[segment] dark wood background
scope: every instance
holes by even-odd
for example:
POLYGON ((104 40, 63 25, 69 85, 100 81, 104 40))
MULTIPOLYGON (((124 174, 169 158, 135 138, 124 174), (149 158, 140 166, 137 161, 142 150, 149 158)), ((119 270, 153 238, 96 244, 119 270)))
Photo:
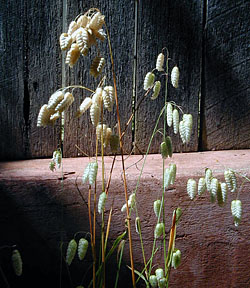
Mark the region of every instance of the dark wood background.
MULTIPOLYGON (((59 1, 51 0, 44 5, 41 1, 16 0, 8 1, 1 0, 0 25, 0 159, 23 159, 45 157, 50 157, 59 143, 60 133, 59 121, 54 127, 42 128, 36 127, 37 116, 41 106, 46 103, 53 92, 64 85, 80 84, 94 89, 98 83, 88 73, 90 61, 87 57, 81 58, 73 69, 63 66, 65 55, 61 53, 58 40, 60 35, 68 26, 71 20, 91 7, 98 7, 105 16, 110 33, 117 77, 120 111, 123 128, 135 105, 143 95, 143 79, 146 73, 154 68, 156 57, 163 47, 168 46, 171 58, 178 64, 181 74, 178 90, 169 87, 168 99, 174 101, 183 107, 185 113, 192 113, 194 120, 192 140, 189 145, 183 146, 178 136, 173 137, 175 151, 193 151, 250 148, 250 144, 249 47, 249 1, 240 0, 228 1, 186 1, 134 1, 130 0, 120 1, 109 0, 105 1, 92 0, 87 2, 72 0, 59 1)), ((74 90, 76 102, 65 116, 64 156, 71 157, 79 155, 76 145, 89 154, 93 154, 94 131, 87 113, 77 121, 71 119, 85 94, 79 90, 74 90)), ((155 102, 147 99, 136 113, 134 124, 130 125, 124 140, 126 153, 129 153, 135 144, 135 153, 145 152, 158 114, 164 103, 164 93, 155 102)), ((160 137, 156 137, 151 148, 150 153, 159 153, 160 137)), ((117 119, 108 113, 105 117, 110 125, 114 126, 117 119)), ((104 57, 108 58, 108 45, 106 40, 101 46, 104 57)), ((105 69, 108 81, 112 80, 110 62, 105 69)), ((90 57, 94 57, 94 51, 90 51, 90 57)))

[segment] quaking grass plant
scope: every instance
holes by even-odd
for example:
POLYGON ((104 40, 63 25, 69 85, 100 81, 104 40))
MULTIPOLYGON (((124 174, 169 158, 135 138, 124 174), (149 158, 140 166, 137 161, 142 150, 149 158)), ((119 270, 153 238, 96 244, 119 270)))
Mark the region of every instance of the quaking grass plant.
MULTIPOLYGON (((178 66, 174 65, 171 70, 169 51, 164 47, 156 60, 155 68, 146 74, 143 85, 144 85, 145 94, 138 103, 135 112, 146 98, 150 96, 152 101, 161 95, 162 86, 165 86, 165 101, 156 121, 154 130, 149 141, 148 147, 136 186, 132 193, 128 196, 123 149, 123 137, 129 124, 133 118, 133 113, 128 120, 124 131, 121 130, 115 71, 110 39, 104 15, 96 8, 91 8, 85 14, 77 16, 70 24, 67 33, 62 33, 60 37, 60 44, 61 50, 67 51, 65 62, 72 70, 80 56, 88 57, 89 49, 95 47, 96 54, 90 67, 90 73, 95 79, 99 79, 99 84, 93 89, 80 85, 74 85, 60 88, 52 94, 47 103, 42 106, 39 113, 37 123, 38 127, 52 125, 67 111, 74 101, 74 89, 83 89, 90 94, 84 98, 75 115, 76 119, 89 111, 92 125, 96 132, 96 152, 95 160, 90 160, 83 173, 82 182, 89 188, 88 201, 89 223, 90 231, 85 233, 85 237, 78 237, 79 232, 68 242, 65 258, 66 263, 69 267, 78 253, 78 259, 83 260, 90 244, 92 255, 92 281, 84 287, 105 287, 106 283, 107 262, 116 249, 118 250, 118 267, 114 287, 118 287, 118 281, 125 242, 125 236, 129 238, 130 265, 133 288, 141 278, 145 283, 145 287, 168 287, 171 268, 177 269, 181 262, 181 251, 175 247, 176 230, 183 214, 181 208, 177 207, 173 212, 172 223, 170 230, 169 239, 167 244, 167 234, 165 204, 165 197, 168 187, 175 184, 177 165, 171 162, 167 166, 167 160, 173 156, 172 139, 166 132, 173 127, 174 134, 179 134, 183 144, 189 143, 192 134, 193 118, 191 114, 184 113, 182 108, 172 101, 168 101, 168 84, 177 89, 180 75, 178 66), (160 148, 162 159, 162 194, 160 199, 155 199, 151 209, 157 219, 154 229, 154 239, 150 258, 146 259, 141 228, 141 221, 137 206, 137 193, 145 164, 153 139, 158 132, 162 135, 162 141, 160 148), (124 187, 124 204, 121 208, 122 212, 126 213, 126 223, 123 233, 113 242, 112 247, 108 250, 107 246, 112 216, 112 207, 109 214, 108 223, 104 222, 105 204, 107 199, 118 147, 120 148, 124 187), (134 266, 131 227, 132 212, 135 214, 135 225, 140 241, 144 267, 142 271, 136 270, 134 266), (107 40, 108 44, 113 78, 111 84, 103 73, 103 70, 106 60, 99 49, 98 42, 107 40), (115 129, 106 123, 104 117, 104 110, 111 112, 116 109, 118 135, 114 133, 115 129), (104 152, 109 146, 113 157, 113 161, 107 182, 105 178, 105 163, 104 152), (163 242, 164 253, 164 265, 155 269, 154 258, 158 250, 157 244, 163 242), (96 243, 96 222, 97 212, 101 215, 102 222, 101 227, 101 241, 100 254, 96 243), (98 176, 98 165, 97 156, 100 148, 101 152, 101 175, 102 187, 101 191, 97 191, 96 180, 98 176), (91 205, 94 201, 94 210, 91 214, 91 205), (158 128, 161 120, 163 124, 163 129, 158 128), (162 79, 163 74, 165 83, 155 78, 162 79)), ((187 192, 191 201, 198 197, 207 190, 210 194, 212 204, 217 198, 218 206, 224 206, 227 200, 227 194, 229 190, 236 194, 236 199, 231 202, 231 210, 235 225, 239 225, 242 215, 242 205, 239 199, 239 193, 244 181, 238 190, 236 172, 229 168, 225 169, 225 181, 213 177, 212 169, 207 168, 197 184, 195 179, 189 179, 187 183, 187 192)), ((62 152, 60 148, 54 151, 49 167, 51 171, 62 168, 62 152)), ((245 178, 248 182, 249 180, 245 175, 237 174, 245 178)), ((77 288, 83 287, 83 280, 77 288)))

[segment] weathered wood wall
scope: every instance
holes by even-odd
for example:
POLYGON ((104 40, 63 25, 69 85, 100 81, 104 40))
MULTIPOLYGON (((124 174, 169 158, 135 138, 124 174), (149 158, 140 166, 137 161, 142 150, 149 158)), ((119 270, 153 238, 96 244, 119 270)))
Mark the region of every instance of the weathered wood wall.
MULTIPOLYGON (((67 27, 71 20, 91 7, 98 7, 105 16, 111 37, 117 77, 120 110, 123 128, 134 107, 143 95, 143 79, 146 73, 154 68, 156 57, 163 47, 168 47, 172 59, 178 64, 181 74, 179 89, 169 88, 168 99, 182 106, 185 112, 192 113, 194 118, 194 126, 191 144, 184 148, 178 136, 173 137, 175 151, 195 151, 199 150, 248 148, 250 144, 249 130, 250 126, 249 115, 249 52, 248 48, 249 36, 249 1, 192 1, 183 0, 178 2, 157 0, 153 1, 100 1, 94 0, 87 3, 83 1, 67 0, 61 2, 50 0, 44 6, 38 1, 1 1, 0 22, 0 139, 0 159, 15 159, 45 157, 50 157, 59 142, 60 134, 59 121, 55 127, 41 128, 36 127, 37 115, 41 106, 48 101, 49 96, 63 85, 82 84, 94 89, 99 81, 89 77, 90 58, 84 56, 72 70, 62 65, 65 55, 60 51, 58 39, 63 30, 63 26, 67 27), (133 68, 136 72, 135 86, 133 91, 133 68), (137 34, 136 49, 134 38, 137 34), (66 77, 62 80, 64 73, 66 77)), ((88 114, 75 121, 71 119, 82 99, 88 93, 75 89, 75 102, 72 108, 65 116, 65 130, 64 153, 66 157, 77 156, 80 152, 76 149, 75 144, 88 154, 93 154, 93 143, 94 134, 88 114)), ((125 150, 128 154, 135 143, 137 148, 135 153, 146 152, 147 141, 152 133, 155 121, 164 102, 163 92, 157 100, 146 99, 136 113, 135 122, 129 127, 125 139, 125 150)), ((158 135, 154 140, 150 151, 154 153, 158 152, 161 139, 158 135)), ((112 128, 118 120, 110 114, 105 114, 105 119, 112 128)), ((105 69, 108 84, 112 83, 111 67, 109 62, 105 69)), ((108 45, 106 40, 101 46, 104 57, 108 58, 108 45)), ((91 60, 97 52, 93 49, 90 54, 91 60)), ((168 134, 173 135, 171 128, 168 134)))

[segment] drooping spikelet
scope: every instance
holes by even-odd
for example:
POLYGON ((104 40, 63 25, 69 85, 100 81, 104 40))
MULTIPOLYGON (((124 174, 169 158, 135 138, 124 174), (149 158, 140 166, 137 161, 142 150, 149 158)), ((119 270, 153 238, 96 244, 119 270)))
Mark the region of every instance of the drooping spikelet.
POLYGON ((20 252, 18 252, 20 251, 16 249, 14 250, 13 250, 11 259, 12 261, 12 266, 16 275, 19 276, 23 275, 22 274, 22 268, 23 264, 20 252))
POLYGON ((153 72, 148 72, 145 77, 144 82, 144 90, 148 90, 148 89, 153 87, 155 78, 155 76, 153 72))
POLYGON ((157 199, 159 200, 155 200, 154 203, 154 212, 157 218, 159 217, 160 210, 161 204, 161 200, 157 199))
POLYGON ((165 140, 167 148, 167 153, 169 158, 170 157, 171 159, 173 152, 172 145, 172 141, 170 136, 167 136, 165 140))
POLYGON ((97 105, 101 107, 102 97, 102 93, 103 91, 101 87, 98 87, 92 97, 92 103, 96 103, 97 105))
POLYGON ((225 194, 225 191, 227 195, 227 186, 226 183, 223 183, 219 182, 217 194, 217 201, 219 206, 221 207, 225 204, 226 200, 226 196, 227 197, 225 194), (226 187, 226 191, 225 189, 226 187))
POLYGON ((93 103, 90 108, 90 115, 91 121, 94 126, 95 128, 99 122, 101 111, 100 106, 99 106, 95 103, 93 103))
POLYGON ((149 282, 152 288, 157 288, 158 287, 158 283, 157 278, 155 275, 150 275, 149 280, 149 282))
POLYGON ((86 29, 82 29, 77 33, 76 38, 76 42, 78 46, 79 50, 82 55, 87 56, 89 49, 89 40, 88 31, 87 33, 86 29))
POLYGON ((112 130, 109 126, 106 131, 106 133, 104 141, 104 148, 106 148, 110 143, 110 141, 112 133, 112 130))
POLYGON ((89 109, 92 104, 92 99, 90 97, 86 97, 82 103, 81 104, 75 115, 75 117, 79 117, 88 109, 89 109))
POLYGON ((157 223, 156 228, 155 226, 154 236, 155 238, 159 238, 163 233, 164 225, 164 223, 157 223))
POLYGON ((73 97, 72 93, 68 92, 66 93, 65 94, 63 100, 56 106, 55 110, 57 113, 57 111, 61 112, 66 111, 69 107, 74 101, 74 97, 73 97))
POLYGON ((193 179, 188 179, 187 186, 187 192, 189 196, 190 199, 193 200, 196 194, 197 188, 196 181, 193 179))
POLYGON ((210 188, 210 198, 212 203, 214 203, 216 199, 217 194, 219 186, 219 182, 217 178, 212 178, 210 188))
POLYGON ((212 172, 213 171, 209 168, 206 168, 205 171, 205 178, 207 191, 210 192, 211 181, 213 177, 212 172))
POLYGON ((166 142, 164 141, 163 141, 160 146, 161 155, 163 159, 166 159, 168 155, 167 146, 166 142))
POLYGON ((79 27, 85 28, 90 20, 90 18, 86 15, 81 15, 77 20, 76 22, 79 27))
POLYGON ((82 179, 83 184, 87 181, 89 177, 89 173, 91 165, 91 161, 90 164, 89 162, 85 169, 83 174, 82 179))
POLYGON ((230 192, 235 192, 237 188, 237 181, 236 176, 233 170, 229 169, 228 169, 224 171, 224 177, 229 189, 232 191, 230 192))
POLYGON ((164 270, 162 268, 158 268, 157 270, 156 268, 155 274, 158 281, 163 278, 164 278, 164 270))
POLYGON ((101 28, 104 23, 104 18, 106 17, 99 12, 96 12, 92 17, 88 26, 89 26, 90 29, 97 31, 100 29, 101 29, 101 28))
POLYGON ((61 50, 65 50, 69 49, 72 43, 72 37, 66 33, 62 33, 60 36, 59 40, 60 44, 60 46, 61 50))
POLYGON ((227 192, 228 188, 227 190, 227 184, 223 182, 221 183, 220 184, 221 188, 222 198, 223 203, 226 203, 227 199, 227 192))
POLYGON ((164 54, 162 53, 160 53, 157 58, 156 65, 156 69, 159 71, 164 71, 163 65, 164 63, 164 54))
POLYGON ((181 251, 179 249, 175 249, 172 256, 172 263, 171 263, 173 268, 176 269, 178 268, 181 262, 181 251))
POLYGON ((97 162, 93 162, 90 164, 89 177, 89 183, 90 185, 94 185, 94 184, 96 180, 98 169, 98 164, 97 162))
POLYGON ((177 134, 179 129, 179 113, 177 109, 174 109, 173 112, 173 129, 175 134, 177 134))
POLYGON ((176 177, 176 173, 177 167, 176 169, 176 164, 172 163, 170 163, 169 166, 170 175, 171 177, 170 184, 173 185, 175 181, 176 177))
POLYGON ((44 104, 41 108, 38 115, 37 122, 37 127, 48 126, 46 125, 50 124, 50 120, 51 112, 48 108, 48 105, 46 104, 44 104))
POLYGON ((57 112, 53 114, 50 116, 50 122, 53 123, 58 119, 61 117, 61 113, 59 112, 57 112))
POLYGON ((60 150, 57 150, 53 152, 53 156, 52 160, 55 164, 58 170, 61 166, 62 156, 62 154, 60 150))
POLYGON ((87 252, 88 246, 88 241, 84 238, 80 238, 78 244, 78 256, 80 260, 83 260, 87 252))
POLYGON ((179 77, 180 73, 179 72, 179 68, 176 66, 172 69, 171 74, 171 82, 174 88, 178 88, 179 77))
POLYGON ((158 98, 158 96, 160 92, 161 87, 161 83, 160 81, 156 81, 154 84, 153 91, 153 95, 152 93, 151 99, 154 100, 157 98, 158 98))
POLYGON ((172 178, 170 169, 169 167, 165 169, 164 178, 164 187, 166 190, 169 186, 171 182, 171 176, 172 178))
POLYGON ((167 106, 167 123, 170 128, 172 126, 173 118, 173 107, 171 103, 168 103, 167 106))
POLYGON ((106 199, 107 199, 107 194, 104 192, 102 192, 99 197, 98 206, 98 213, 101 214, 102 214, 103 210, 104 211, 106 199))
POLYGON ((183 144, 187 143, 186 142, 186 134, 185 127, 183 119, 181 122, 180 120, 179 127, 179 131, 183 144))
POLYGON ((79 27, 80 26, 76 23, 78 22, 72 21, 71 22, 69 26, 67 34, 70 35, 72 35, 79 27))
POLYGON ((80 56, 80 51, 78 45, 75 43, 74 42, 71 46, 70 50, 67 53, 65 63, 69 65, 72 68, 75 64, 79 58, 80 56))
POLYGON ((105 63, 105 59, 101 57, 98 56, 94 58, 91 65, 90 70, 90 74, 95 77, 98 77, 101 73, 104 67, 105 63))
POLYGON ((190 141, 192 130, 193 123, 193 119, 191 114, 185 114, 183 115, 183 119, 185 130, 185 139, 186 141, 184 142, 188 143, 190 141))
POLYGON ((96 127, 96 132, 97 138, 100 142, 103 136, 103 142, 105 142, 107 129, 107 125, 106 124, 100 125, 102 124, 98 124, 96 127))
POLYGON ((48 106, 47 107, 52 110, 56 108, 55 107, 64 99, 64 93, 61 91, 57 91, 51 95, 48 102, 48 106))
POLYGON ((141 226, 140 217, 136 217, 135 222, 136 233, 139 234, 140 234, 141 230, 141 226))
POLYGON ((199 196, 203 194, 205 192, 206 188, 206 182, 204 177, 200 177, 202 178, 199 178, 198 185, 198 194, 199 196))
POLYGON ((67 248, 66 257, 66 263, 69 265, 71 265, 73 259, 74 259, 77 249, 77 243, 73 238, 69 243, 67 248))
POLYGON ((241 220, 242 216, 242 204, 240 200, 233 200, 231 203, 231 212, 234 219, 234 223, 236 227, 238 226, 241 220))
POLYGON ((105 94, 102 94, 104 106, 109 112, 111 112, 115 101, 115 97, 114 88, 111 86, 106 86, 105 88, 104 86, 103 93, 105 94), (104 93, 105 92, 107 93, 104 93))
POLYGON ((159 279, 158 283, 158 287, 161 288, 165 288, 167 284, 167 281, 165 277, 160 279, 159 279))

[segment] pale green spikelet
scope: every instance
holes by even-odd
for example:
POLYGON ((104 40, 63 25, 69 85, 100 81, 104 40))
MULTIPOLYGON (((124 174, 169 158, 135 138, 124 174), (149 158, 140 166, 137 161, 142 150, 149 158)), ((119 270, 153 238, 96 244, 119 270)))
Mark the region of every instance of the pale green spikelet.
POLYGON ((155 226, 154 236, 156 239, 160 237, 163 233, 164 225, 164 223, 157 223, 156 228, 155 226))
POLYGON ((98 164, 97 162, 93 162, 90 164, 89 177, 89 183, 90 185, 94 185, 94 184, 96 180, 98 169, 98 164))
POLYGON ((83 174, 82 179, 83 184, 87 181, 89 177, 89 173, 91 165, 91 161, 90 164, 89 162, 85 169, 83 174))
POLYGON ((171 182, 171 173, 170 168, 166 168, 165 170, 164 177, 164 189, 167 189, 169 186, 171 182))
POLYGON ((168 154, 167 145, 165 141, 163 142, 162 142, 160 146, 161 154, 162 158, 165 159, 167 158, 168 154))
POLYGON ((175 249, 172 256, 172 267, 175 269, 177 269, 179 266, 181 262, 181 251, 179 249, 175 249))
POLYGON ((193 200, 196 194, 197 188, 196 181, 193 179, 188 179, 187 186, 187 192, 189 196, 190 199, 193 200))
POLYGON ((206 188, 206 182, 204 177, 200 177, 202 178, 199 178, 198 185, 198 194, 199 196, 203 194, 205 192, 206 188))
POLYGON ((167 106, 167 124, 170 128, 172 126, 173 120, 173 107, 171 103, 168 103, 167 106))
POLYGON ((141 230, 141 225, 140 218, 138 217, 136 217, 135 222, 136 233, 139 234, 140 234, 141 230))
POLYGON ((163 278, 159 279, 158 283, 158 287, 161 288, 166 288, 167 281, 166 278, 163 278))
POLYGON ((151 97, 152 101, 153 100, 157 99, 160 92, 161 87, 161 83, 160 81, 156 81, 153 88, 153 93, 151 97))
POLYGON ((234 221, 235 226, 238 227, 240 223, 242 216, 242 204, 240 200, 233 200, 231 203, 231 211, 234 221))
POLYGON ((164 278, 164 270, 161 268, 159 268, 155 270, 155 274, 158 282, 161 278, 164 278))
POLYGON ((79 238, 78 247, 78 256, 80 260, 83 260, 87 252, 88 246, 88 242, 85 238, 81 238, 80 240, 79 238))
POLYGON ((107 194, 104 192, 102 192, 99 197, 98 206, 98 213, 100 214, 104 211, 106 199, 107 199, 107 194))
POLYGON ((183 119, 185 130, 185 141, 187 144, 190 140, 192 131, 193 123, 193 119, 191 114, 185 114, 183 115, 183 119))
POLYGON ((172 163, 170 163, 169 166, 171 178, 170 183, 172 185, 174 184, 176 177, 176 173, 177 167, 176 169, 176 164, 172 163))
POLYGON ((149 282, 152 288, 157 288, 158 287, 158 283, 157 278, 155 275, 150 275, 149 280, 149 282))
POLYGON ((179 132, 181 139, 184 145, 186 142, 186 136, 184 121, 182 121, 184 120, 180 121, 179 126, 179 132))
POLYGON ((170 157, 171 159, 173 152, 172 145, 172 141, 170 136, 167 136, 165 140, 167 148, 167 153, 169 158, 170 157))
POLYGON ((12 258, 12 266, 16 275, 19 276, 23 275, 22 274, 22 270, 23 264, 20 252, 18 251, 20 250, 15 249, 14 251, 13 249, 11 260, 12 258))
POLYGON ((212 170, 210 168, 206 168, 205 171, 205 178, 207 191, 210 192, 211 181, 213 177, 212 174, 212 170))
POLYGON ((175 134, 177 134, 179 130, 179 113, 177 109, 174 109, 173 112, 173 129, 175 134))
POLYGON ((182 210, 179 206, 176 210, 176 224, 177 226, 179 222, 182 214, 182 210))
POLYGON ((157 199, 159 200, 155 200, 154 203, 154 212, 157 218, 159 217, 160 210, 161 204, 161 200, 157 199))
POLYGON ((77 243, 73 238, 69 243, 67 248, 66 257, 66 262, 68 265, 72 265, 71 264, 75 256, 77 249, 77 243))
POLYGON ((212 203, 214 203, 216 199, 219 186, 219 182, 217 178, 212 178, 211 182, 210 191, 210 198, 212 203))
POLYGON ((154 83, 155 77, 154 73, 150 72, 148 72, 145 77, 144 82, 144 90, 148 90, 148 89, 153 87, 154 83))
POLYGON ((172 69, 171 74, 171 82, 174 88, 178 88, 179 76, 180 75, 179 68, 176 66, 172 69))
POLYGON ((224 171, 224 176, 226 183, 228 187, 231 192, 235 192, 237 188, 237 181, 236 176, 233 170, 229 169, 228 169, 224 171))
POLYGON ((163 53, 160 53, 157 57, 156 64, 156 68, 159 72, 164 71, 163 65, 164 63, 164 58, 165 58, 163 53))
POLYGON ((227 192, 228 188, 227 190, 227 184, 223 182, 221 183, 221 187, 222 199, 223 203, 226 203, 227 199, 227 192))

